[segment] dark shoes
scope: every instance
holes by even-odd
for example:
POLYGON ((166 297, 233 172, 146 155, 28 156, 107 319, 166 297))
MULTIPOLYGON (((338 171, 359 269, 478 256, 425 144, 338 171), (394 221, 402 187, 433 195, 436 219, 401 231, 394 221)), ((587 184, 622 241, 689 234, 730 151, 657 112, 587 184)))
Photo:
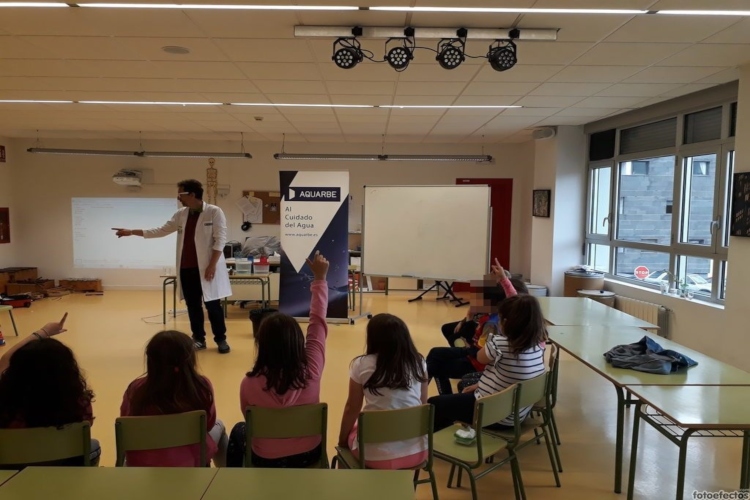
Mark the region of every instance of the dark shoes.
POLYGON ((207 346, 205 342, 206 341, 202 341, 194 340, 194 347, 196 351, 200 350, 204 350, 208 347, 207 346))
POLYGON ((226 341, 220 341, 222 342, 218 342, 218 350, 220 354, 225 354, 230 352, 230 347, 226 341))

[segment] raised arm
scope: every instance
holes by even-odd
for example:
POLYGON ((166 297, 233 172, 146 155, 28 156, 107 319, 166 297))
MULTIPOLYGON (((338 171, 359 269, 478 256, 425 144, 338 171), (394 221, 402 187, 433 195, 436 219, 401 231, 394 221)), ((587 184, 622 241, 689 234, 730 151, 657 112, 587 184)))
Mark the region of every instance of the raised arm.
POLYGON ((329 263, 317 250, 312 261, 306 260, 314 275, 314 281, 311 286, 312 295, 311 300, 309 325, 307 330, 306 349, 310 377, 317 380, 322 376, 325 360, 325 344, 327 336, 327 331, 326 315, 328 303, 328 288, 326 279, 329 263))
POLYGON ((44 326, 19 342, 17 343, 0 357, 0 378, 7 369, 13 354, 23 346, 31 342, 39 340, 43 338, 48 338, 61 333, 65 332, 64 324, 68 314, 66 312, 60 322, 54 322, 48 323, 44 326))
POLYGON ((158 228, 142 230, 144 229, 138 229, 112 228, 117 233, 115 233, 118 238, 132 236, 140 236, 146 238, 154 238, 167 236, 177 230, 179 226, 177 219, 180 212, 178 211, 173 216, 173 217, 162 226, 158 228))
POLYGON ((498 283, 503 289, 507 298, 517 295, 517 291, 516 291, 502 266, 495 257, 495 262, 491 266, 491 274, 496 277, 498 283))

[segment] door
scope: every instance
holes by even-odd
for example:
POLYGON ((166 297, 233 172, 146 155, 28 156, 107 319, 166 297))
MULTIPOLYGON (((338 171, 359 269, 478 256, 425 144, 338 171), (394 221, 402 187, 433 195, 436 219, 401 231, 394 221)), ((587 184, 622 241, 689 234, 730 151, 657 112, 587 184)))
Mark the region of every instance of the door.
MULTIPOLYGON (((513 179, 487 178, 460 178, 456 180, 456 184, 478 184, 489 185, 491 190, 490 199, 492 210, 490 252, 490 260, 498 259, 503 267, 508 269, 509 265, 510 253, 511 223, 513 179)), ((456 284, 455 291, 468 291, 468 286, 456 284)), ((489 272, 489 263, 486 271, 489 272)))

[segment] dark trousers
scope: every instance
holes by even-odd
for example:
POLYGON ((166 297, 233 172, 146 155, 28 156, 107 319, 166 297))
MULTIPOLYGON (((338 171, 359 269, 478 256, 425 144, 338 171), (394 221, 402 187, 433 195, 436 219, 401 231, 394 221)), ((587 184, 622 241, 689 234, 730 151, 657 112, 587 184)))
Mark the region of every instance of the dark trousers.
POLYGON ((449 379, 461 379, 464 375, 477 371, 467 357, 476 355, 476 349, 470 348, 442 347, 438 347, 430 350, 426 359, 428 374, 428 378, 434 378, 440 395, 448 394, 452 394, 453 390, 449 379))
POLYGON ((472 321, 463 323, 458 333, 455 332, 455 328, 461 322, 455 322, 444 324, 441 328, 442 333, 452 348, 456 339, 463 339, 467 345, 471 345, 477 324, 472 321))
POLYGON ((447 394, 432 397, 428 399, 428 403, 434 406, 434 431, 438 431, 452 425, 456 422, 462 422, 471 425, 473 424, 474 406, 476 400, 473 392, 469 393, 447 394))
MULTIPOLYGON (((185 269, 180 269, 180 278, 183 295, 187 307, 193 340, 205 342, 206 334, 204 327, 203 296, 200 277, 200 270, 197 268, 189 268, 185 269)), ((214 341, 218 343, 226 340, 226 328, 223 311, 220 299, 205 302, 205 304, 214 337, 214 341)))
MULTIPOLYGON (((319 462, 322 454, 322 443, 311 450, 299 454, 271 459, 252 454, 251 458, 253 467, 262 468, 308 468, 319 462)), ((246 431, 245 422, 240 422, 235 425, 230 433, 227 456, 227 467, 243 467, 246 448, 246 431)))

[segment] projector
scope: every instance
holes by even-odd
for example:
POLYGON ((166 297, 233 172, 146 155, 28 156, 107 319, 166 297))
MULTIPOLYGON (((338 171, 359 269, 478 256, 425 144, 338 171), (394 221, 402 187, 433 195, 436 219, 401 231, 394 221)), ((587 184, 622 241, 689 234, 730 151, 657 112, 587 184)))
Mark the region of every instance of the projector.
POLYGON ((124 186, 141 186, 141 177, 142 173, 138 170, 129 170, 123 169, 118 172, 113 176, 113 180, 116 184, 124 186))

